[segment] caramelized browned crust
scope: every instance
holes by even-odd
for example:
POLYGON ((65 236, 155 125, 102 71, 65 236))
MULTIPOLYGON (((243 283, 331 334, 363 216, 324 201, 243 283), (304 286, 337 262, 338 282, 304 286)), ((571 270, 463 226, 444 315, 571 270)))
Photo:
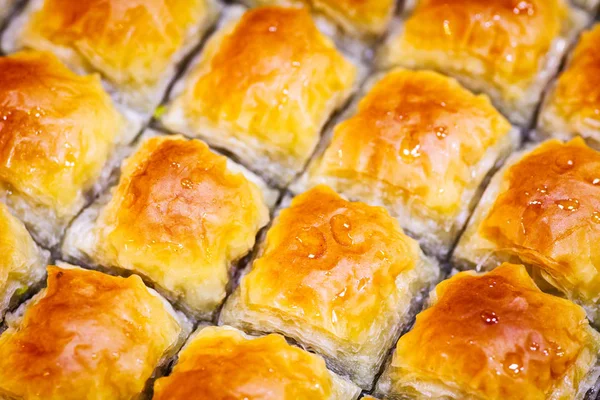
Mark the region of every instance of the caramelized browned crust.
POLYGON ((207 327, 201 330, 180 354, 179 359, 171 375, 156 382, 154 400, 180 400, 201 399, 224 400, 236 399, 259 400, 329 400, 332 392, 332 382, 323 360, 319 357, 287 344, 283 337, 275 334, 253 339, 247 339, 239 332, 230 328, 207 327))
POLYGON ((46 40, 53 45, 66 47, 73 50, 81 57, 84 64, 89 64, 100 71, 115 83, 133 85, 154 84, 170 65, 171 58, 182 46, 192 25, 201 23, 208 12, 208 1, 202 0, 44 0, 42 8, 32 15, 23 34, 25 45, 35 48, 47 48, 46 40))
POLYGON ((516 254, 525 262, 536 264, 554 278, 558 286, 576 298, 591 300, 596 299, 600 290, 600 275, 597 270, 600 253, 600 154, 585 145, 581 137, 565 144, 555 140, 544 143, 507 170, 504 176, 500 194, 478 229, 482 237, 494 243, 498 249, 516 254))
POLYGON ((23 52, 0 58, 0 182, 4 190, 24 196, 30 203, 50 209, 60 218, 72 216, 83 203, 83 194, 97 179, 115 143, 121 139, 122 119, 103 89, 97 76, 78 76, 70 71, 49 53, 23 52))
POLYGON ((46 255, 39 249, 22 222, 12 215, 6 205, 0 202, 0 321, 2 321, 5 313, 15 300, 19 300, 33 286, 40 284, 44 277, 46 262, 46 255))
POLYGON ((583 310, 569 301, 543 293, 536 287, 523 266, 504 264, 492 272, 478 276, 470 272, 461 273, 437 286, 433 306, 418 315, 414 328, 399 340, 391 366, 392 389, 399 392, 426 385, 445 385, 461 398, 507 399, 512 398, 543 399, 551 398, 573 399, 581 381, 595 361, 598 348, 598 337, 589 326, 583 310))
POLYGON ((246 148, 288 168, 299 169, 317 144, 321 127, 334 109, 341 105, 354 83, 356 68, 339 53, 332 42, 318 31, 308 11, 300 8, 264 7, 248 11, 236 22, 223 29, 208 45, 200 62, 190 79, 189 85, 179 102, 195 131, 200 134, 226 137, 217 139, 233 138, 240 147, 232 149, 247 158, 246 148))
POLYGON ((393 13, 396 3, 394 0, 312 0, 313 5, 316 9, 321 11, 330 16, 350 32, 357 31, 368 34, 380 34, 384 33, 393 13))
POLYGON ((259 189, 241 174, 228 170, 226 157, 213 153, 204 142, 196 140, 189 141, 177 136, 151 138, 125 163, 119 184, 99 219, 97 227, 105 257, 111 265, 141 272, 174 293, 194 310, 205 311, 215 307, 224 297, 230 264, 247 253, 254 243, 256 233, 268 220, 268 212, 259 189))
MULTIPOLYGON (((553 113, 564 120, 566 124, 565 128, 573 134, 586 134, 591 131, 598 132, 600 128, 600 55, 598 51, 600 44, 600 24, 593 29, 582 34, 579 42, 574 51, 567 68, 560 76, 548 105, 553 113)), ((551 125, 548 129, 558 129, 551 125)))
POLYGON ((11 327, 0 336, 0 393, 12 398, 58 400, 89 398, 90 391, 94 393, 94 398, 107 400, 130 399, 139 394, 165 352, 177 342, 182 327, 157 296, 151 294, 136 275, 126 279, 79 269, 66 269, 50 266, 48 270, 48 288, 26 308, 23 319, 17 327, 11 327))
POLYGON ((396 279, 402 273, 413 269, 420 260, 418 243, 404 235, 397 222, 382 208, 369 206, 363 203, 346 201, 326 186, 319 186, 296 197, 288 209, 283 210, 268 233, 262 254, 253 264, 252 270, 242 281, 240 289, 244 304, 251 310, 259 310, 287 321, 292 320, 301 326, 309 326, 316 331, 324 331, 345 342, 361 345, 372 339, 374 327, 380 316, 394 314, 402 293, 398 293, 396 279))
POLYGON ((499 84, 517 84, 524 87, 533 80, 540 67, 541 62, 550 49, 553 40, 559 36, 567 10, 564 0, 419 0, 414 11, 406 22, 402 33, 392 45, 397 58, 406 57, 413 60, 421 67, 429 67, 451 65, 451 70, 473 76, 495 86, 499 84))
MULTIPOLYGON (((309 5, 332 20, 348 33, 358 36, 369 36, 378 35, 384 33, 389 23, 396 5, 395 0, 292 0, 291 3, 305 4, 309 5)), ((273 0, 253 0, 253 3, 265 5, 274 4, 289 4, 291 1, 273 0)))
POLYGON ((493 107, 486 96, 477 96, 465 89, 454 80, 433 72, 397 69, 384 76, 359 103, 357 112, 352 117, 336 126, 332 141, 312 174, 371 186, 371 188, 382 187, 382 195, 386 204, 414 203, 415 207, 426 208, 432 214, 444 214, 454 217, 464 206, 463 192, 478 186, 485 173, 478 173, 477 168, 489 149, 508 135, 511 125, 493 107))

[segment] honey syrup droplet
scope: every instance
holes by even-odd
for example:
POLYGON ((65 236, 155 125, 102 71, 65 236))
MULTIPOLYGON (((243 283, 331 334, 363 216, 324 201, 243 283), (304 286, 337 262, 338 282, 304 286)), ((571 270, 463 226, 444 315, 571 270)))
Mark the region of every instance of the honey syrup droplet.
POLYGON ((555 164, 558 169, 558 172, 565 172, 573 168, 574 164, 574 160, 568 155, 562 154, 557 157, 555 161, 555 164))
POLYGON ((312 259, 316 259, 320 258, 325 254, 327 247, 326 239, 321 231, 314 227, 310 227, 301 230, 296 236, 296 240, 299 244, 300 249, 304 252, 307 258, 312 259))
POLYGON ((353 244, 353 240, 350 234, 352 227, 350 219, 345 215, 341 214, 338 214, 333 216, 330 220, 330 225, 332 234, 336 242, 344 246, 350 246, 353 244))
POLYGON ((480 316, 484 323, 485 323, 489 325, 494 325, 498 323, 499 319, 495 312, 489 310, 485 310, 481 312, 480 316))
POLYGON ((523 370, 523 362, 522 357, 518 354, 513 352, 507 354, 505 359, 503 365, 505 371, 509 376, 516 377, 520 375, 523 370))
POLYGON ((193 186, 193 182, 190 179, 186 178, 185 178, 181 180, 181 186, 186 189, 192 189, 194 185, 193 186))
POLYGON ((569 211, 576 211, 579 207, 579 202, 577 199, 573 199, 569 198, 569 199, 562 200, 558 200, 554 203, 562 210, 569 211))

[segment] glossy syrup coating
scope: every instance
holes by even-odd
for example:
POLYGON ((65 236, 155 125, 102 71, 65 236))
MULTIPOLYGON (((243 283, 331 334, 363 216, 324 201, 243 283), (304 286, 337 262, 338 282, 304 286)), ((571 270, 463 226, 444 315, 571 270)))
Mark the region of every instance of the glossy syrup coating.
POLYGON ((290 207, 281 212, 268 233, 261 256, 253 263, 252 270, 241 282, 240 292, 245 305, 252 310, 260 310, 287 321, 292 320, 301 326, 310 326, 313 330, 324 331, 346 342, 360 346, 365 345, 372 338, 374 327, 382 314, 392 321, 401 295, 396 286, 396 279, 403 273, 415 268, 421 254, 417 242, 403 234, 397 222, 382 208, 369 206, 363 203, 346 201, 326 186, 318 186, 294 198, 290 207))
POLYGON ((71 72, 50 53, 30 52, 22 52, 0 58, 0 183, 4 190, 24 197, 37 206, 50 209, 60 218, 72 217, 84 202, 83 195, 96 181, 115 144, 121 139, 123 120, 104 91, 97 76, 79 76, 71 72))
POLYGON ((386 75, 376 83, 359 103, 355 115, 335 126, 333 138, 322 158, 311 172, 315 179, 320 176, 370 185, 367 195, 380 187, 381 193, 374 196, 382 196, 386 204, 411 203, 433 214, 444 214, 454 217, 464 206, 463 193, 467 190, 477 188, 487 171, 478 171, 479 164, 490 148, 509 134, 512 126, 491 104, 486 95, 477 96, 465 89, 456 81, 433 72, 396 69, 386 75))
POLYGON ((259 188, 239 173, 231 172, 227 167, 227 157, 215 154, 201 141, 184 139, 178 136, 151 138, 144 142, 138 151, 124 164, 120 181, 114 192, 111 200, 101 214, 96 228, 100 239, 104 257, 109 264, 142 273, 167 290, 194 311, 211 311, 224 297, 230 264, 245 255, 253 246, 256 233, 268 220, 268 211, 259 188))
POLYGON ((178 341, 181 330, 179 323, 166 308, 162 300, 149 292, 139 277, 133 276, 126 279, 80 269, 67 269, 52 266, 48 268, 48 286, 41 296, 36 297, 26 308, 22 321, 16 326, 12 326, 0 336, 0 395, 27 400, 74 400, 89 399, 124 400, 133 398, 141 392, 165 352, 178 341))
POLYGON ((594 28, 582 34, 569 62, 568 66, 560 76, 558 80, 554 91, 550 98, 548 106, 550 111, 563 120, 564 127, 548 126, 548 129, 562 129, 572 134, 579 134, 587 136, 596 135, 596 140, 600 140, 598 136, 600 129, 600 56, 597 50, 600 45, 600 25, 596 25, 594 28))
POLYGON ((456 394, 455 398, 484 399, 574 399, 580 382, 595 362, 598 349, 598 335, 588 325, 583 309, 568 301, 540 292, 522 265, 504 264, 490 273, 479 275, 469 272, 463 272, 440 284, 435 290, 432 306, 419 314, 413 329, 399 340, 390 369, 393 391, 404 392, 425 383, 444 385, 456 394))
MULTIPOLYGON (((396 5, 396 2, 392 0, 296 0, 295 2, 312 6, 315 10, 324 14, 338 24, 348 33, 361 36, 378 35, 384 33, 389 23, 396 5)), ((272 4, 287 4, 291 2, 287 1, 275 0, 255 0, 256 3, 265 5, 272 4)))
POLYGON ((41 253, 23 223, 13 216, 4 204, 0 202, 0 322, 10 303, 11 297, 27 290, 29 285, 37 283, 42 280, 45 266, 41 253))
POLYGON ((600 153, 586 146, 581 137, 564 144, 555 140, 544 143, 507 170, 503 178, 500 194, 479 227, 482 237, 494 243, 497 248, 515 254, 525 262, 534 264, 554 278, 553 283, 573 297, 585 300, 596 300, 600 291, 600 274, 598 270, 600 263, 600 153))
POLYGON ((201 399, 224 400, 238 399, 257 400, 329 400, 332 392, 332 380, 323 360, 319 357, 298 348, 290 346, 282 336, 274 334, 257 338, 247 338, 239 331, 226 327, 205 327, 186 346, 181 353, 171 375, 156 381, 153 400, 184 400, 201 399))
POLYGON ((83 64, 90 65, 116 84, 138 86, 155 83, 169 66, 173 55, 181 48, 193 24, 200 24, 208 12, 209 3, 205 0, 44 0, 42 7, 31 16, 22 35, 24 44, 33 48, 46 48, 50 45, 67 47, 75 51, 81 58, 83 64))
MULTIPOLYGON (((534 79, 553 41, 561 33, 563 21, 567 14, 567 7, 562 0, 419 0, 412 14, 406 21, 402 33, 391 42, 391 62, 395 63, 407 59, 421 67, 445 70, 449 68, 453 71, 482 80, 495 86, 512 85, 526 86, 534 79)), ((509 97, 517 94, 508 92, 509 97)))
POLYGON ((343 101, 355 80, 356 68, 337 51, 333 43, 318 31, 308 11, 301 8, 263 7, 248 11, 236 22, 227 27, 209 43, 199 64, 190 79, 190 83, 182 99, 185 113, 199 132, 206 129, 216 130, 216 134, 230 136, 245 143, 275 161, 301 167, 318 142, 320 130, 331 112, 343 101))
POLYGON ((392 0, 312 0, 313 6, 317 9, 329 14, 343 26, 347 30, 351 32, 355 30, 363 33, 376 35, 384 33, 394 11, 396 2, 392 0))

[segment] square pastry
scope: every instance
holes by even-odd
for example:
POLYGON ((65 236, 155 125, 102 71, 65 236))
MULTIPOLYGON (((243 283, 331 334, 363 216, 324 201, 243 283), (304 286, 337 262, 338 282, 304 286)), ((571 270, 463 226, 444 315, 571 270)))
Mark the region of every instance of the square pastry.
POLYGON ((581 137, 566 143, 555 140, 547 141, 532 149, 528 148, 512 156, 501 170, 493 177, 473 215, 453 255, 454 264, 461 268, 492 268, 504 261, 525 263, 539 282, 549 283, 570 299, 584 306, 594 324, 600 324, 600 153, 586 146, 581 137))
POLYGON ((17 305, 24 296, 37 288, 42 282, 45 276, 46 266, 50 256, 49 252, 38 247, 21 221, 12 215, 6 206, 0 202, 0 324, 6 312, 17 305))
POLYGON ((303 168, 319 141, 322 127, 334 111, 343 105, 351 93, 357 80, 357 67, 335 48, 334 43, 317 29, 308 11, 304 8, 262 7, 243 12, 241 6, 230 8, 224 25, 210 39, 187 75, 174 89, 174 93, 161 122, 171 131, 202 138, 214 146, 227 149, 245 165, 262 174, 278 186, 284 186, 303 168))
POLYGON ((170 376, 158 379, 155 383, 153 400, 196 400, 215 399, 240 400, 249 399, 272 400, 353 400, 358 398, 361 389, 327 369, 324 360, 320 357, 287 343, 282 336, 275 334, 259 337, 248 336, 234 328, 226 327, 201 326, 189 340, 181 352, 170 376))
POLYGON ((486 275, 470 271, 461 273, 439 284, 430 296, 430 307, 418 314, 413 328, 399 340, 390 363, 377 385, 377 393, 388 399, 429 399, 494 400, 521 399, 538 400, 583 400, 587 391, 595 386, 599 374, 598 355, 600 348, 600 335, 588 325, 583 309, 567 300, 543 293, 534 283, 522 265, 504 264, 486 275))
POLYGON ((131 141, 137 132, 139 126, 127 120, 115 107, 110 97, 104 90, 97 75, 80 76, 73 73, 52 54, 44 52, 21 52, 0 58, 0 197, 26 225, 37 241, 48 247, 58 245, 66 226, 88 201, 90 197, 99 192, 106 183, 113 168, 118 159, 118 150, 131 141))
POLYGON ((304 176, 292 185, 293 190, 300 191, 317 184, 325 184, 351 199, 386 207, 409 234, 419 239, 427 252, 445 258, 478 199, 482 183, 487 174, 520 143, 520 133, 492 105, 486 95, 475 95, 463 87, 455 80, 431 71, 414 71, 397 68, 387 73, 377 75, 367 84, 363 94, 327 135, 327 139, 304 176))
POLYGON ((276 194, 257 178, 223 156, 212 152, 205 143, 198 140, 187 140, 180 136, 154 136, 150 133, 143 136, 137 150, 122 164, 119 183, 85 211, 74 221, 66 235, 62 250, 67 257, 110 270, 139 274, 154 285, 156 289, 195 318, 210 318, 225 296, 230 273, 237 262, 252 249, 257 233, 269 220, 269 205, 273 204, 276 194))
POLYGON ((390 24, 393 15, 397 5, 395 0, 363 0, 359 1, 353 0, 243 0, 251 6, 296 4, 309 6, 318 17, 322 16, 344 34, 352 37, 373 40, 385 33, 390 24))
POLYGON ((159 366, 170 359, 179 349, 190 331, 190 324, 163 299, 145 286, 138 276, 123 278, 65 265, 48 267, 48 285, 8 319, 8 329, 0 335, 0 398, 7 399, 79 400, 84 399, 107 400, 127 400, 138 398, 159 366))
POLYGON ((538 139, 553 137, 565 140, 580 135, 593 144, 595 148, 600 148, 600 55, 598 51, 600 47, 600 24, 597 24, 594 28, 582 34, 576 47, 568 60, 566 68, 559 76, 546 98, 539 118, 537 130, 532 136, 538 139))
POLYGON ((290 207, 282 210, 269 230, 257 256, 236 290, 228 299, 221 313, 220 322, 254 332, 279 332, 324 356, 333 370, 350 378, 364 389, 370 389, 384 359, 401 329, 407 325, 420 301, 422 292, 438 279, 439 267, 435 261, 424 256, 417 242, 405 235, 396 220, 383 208, 345 200, 326 186, 318 186, 292 199, 290 207))
POLYGON ((432 69, 457 78, 471 90, 488 94, 496 106, 516 124, 527 125, 532 118, 540 97, 548 82, 556 72, 569 43, 590 19, 586 13, 571 6, 564 0, 414 0, 407 8, 404 20, 390 36, 378 55, 379 67, 399 66, 432 69))
POLYGON ((10 25, 3 38, 3 50, 8 53, 23 48, 51 51, 79 73, 94 71, 99 72, 118 101, 148 116, 162 99, 168 85, 176 73, 176 64, 187 55, 217 18, 219 8, 215 0, 31 0, 23 11, 10 25))

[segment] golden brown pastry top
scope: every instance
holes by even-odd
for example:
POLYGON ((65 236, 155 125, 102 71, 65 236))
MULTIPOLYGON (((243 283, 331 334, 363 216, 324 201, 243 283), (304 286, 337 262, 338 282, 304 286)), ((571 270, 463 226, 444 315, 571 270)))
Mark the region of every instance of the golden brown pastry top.
POLYGON ((15 283, 15 280, 24 284, 31 281, 30 275, 33 268, 37 268, 42 266, 39 250, 22 222, 12 215, 6 206, 0 202, 0 321, 3 316, 3 306, 2 301, 7 294, 7 290, 11 290, 10 295, 14 289, 10 286, 15 283))
POLYGON ((353 85, 356 73, 355 67, 338 52, 332 42, 318 31, 307 10, 300 8, 264 7, 248 11, 235 23, 229 25, 208 44, 202 59, 191 79, 192 83, 184 96, 184 106, 187 114, 200 129, 205 129, 204 124, 226 130, 225 134, 232 135, 249 142, 259 141, 271 153, 282 157, 307 158, 319 139, 319 130, 329 115, 353 85))
POLYGON ((82 57, 84 64, 89 64, 118 84, 138 85, 151 84, 158 80, 170 63, 170 59, 182 46, 191 27, 205 18, 209 7, 206 0, 44 0, 42 8, 33 14, 24 33, 25 45, 35 48, 46 48, 45 40, 55 45, 69 47, 75 51, 82 57))
POLYGON ((146 381, 151 375, 166 350, 177 342, 181 329, 179 323, 165 307, 162 300, 149 292, 139 277, 133 276, 126 279, 80 269, 66 269, 50 266, 48 270, 48 287, 42 296, 35 299, 27 308, 22 321, 18 327, 11 327, 0 336, 0 393, 22 399, 67 400, 80 400, 89 397, 89 392, 93 391, 95 399, 130 399, 143 390, 146 381))
POLYGON ((433 305, 418 315, 414 328, 399 340, 392 362, 392 385, 402 385, 401 381, 411 377, 428 382, 451 382, 463 391, 477 398, 496 399, 545 399, 554 385, 561 384, 562 379, 571 379, 576 392, 579 381, 586 372, 566 373, 576 364, 578 357, 587 351, 586 357, 595 357, 599 345, 586 320, 584 310, 569 301, 540 292, 522 265, 504 264, 490 273, 478 275, 466 271, 438 285, 435 291, 433 305))
POLYGON ((566 120, 572 127, 575 132, 580 132, 586 128, 598 130, 598 121, 600 121, 600 55, 598 51, 600 44, 600 23, 593 29, 582 34, 566 70, 561 74, 557 82, 556 89, 550 100, 558 115, 566 120))
MULTIPOLYGON (((550 49, 552 41, 560 34, 567 9, 564 0, 419 0, 416 7, 410 18, 406 21, 397 51, 407 57, 412 57, 411 52, 429 51, 437 64, 452 62, 461 65, 462 72, 482 77, 491 82, 499 81, 514 84, 531 81, 537 73, 542 59, 550 49)), ((415 53, 416 60, 420 60, 423 55, 415 53)))
MULTIPOLYGON (((18 279, 22 279, 27 282, 27 272, 39 255, 37 247, 23 223, 10 213, 10 211, 4 203, 0 203, 0 300, 4 293, 5 287, 12 275, 18 279)), ((0 318, 2 311, 0 308, 0 318)))
POLYGON ((346 201, 326 186, 318 186, 294 198, 289 209, 283 210, 268 233, 262 254, 254 263, 251 271, 242 281, 240 291, 248 308, 262 310, 307 324, 353 343, 364 344, 370 337, 369 332, 378 315, 391 311, 396 307, 399 294, 395 282, 400 274, 412 269, 420 260, 420 251, 417 242, 404 235, 398 223, 383 208, 369 206, 363 203, 346 201))
POLYGON ((252 339, 245 338, 239 331, 228 327, 205 327, 186 346, 182 351, 171 375, 160 379, 155 383, 154 400, 183 400, 196 399, 229 400, 236 399, 261 400, 329 400, 332 390, 332 380, 322 358, 287 344, 282 336, 275 334, 252 339))
POLYGON ((103 89, 97 76, 79 76, 71 72, 50 53, 23 52, 0 58, 0 182, 6 189, 30 197, 31 201, 53 209, 59 217, 74 213, 73 207, 83 201, 83 192, 90 187, 98 177, 114 145, 120 138, 123 122, 122 118, 103 89))
POLYGON ((477 96, 466 90, 454 80, 433 72, 397 69, 382 77, 359 103, 357 112, 350 118, 335 127, 333 139, 313 174, 331 176, 377 186, 385 185, 385 196, 418 203, 434 211, 452 214, 460 209, 464 201, 462 197, 465 189, 477 187, 482 177, 474 178, 475 169, 490 147, 510 132, 511 124, 495 110, 486 96, 477 96))
MULTIPOLYGON (((294 3, 303 4, 308 4, 331 19, 349 33, 356 35, 378 35, 385 32, 394 11, 396 4, 395 0, 295 0, 294 3)), ((271 0, 255 0, 256 3, 265 5, 272 4, 289 4, 291 1, 271 0)))
POLYGON ((136 270, 164 283, 172 282, 176 286, 184 286, 185 281, 199 283, 215 278, 224 290, 229 264, 244 255, 253 246, 256 233, 268 220, 268 211, 258 187, 249 181, 240 173, 231 172, 227 167, 227 158, 213 152, 200 140, 187 140, 179 136, 162 136, 147 139, 135 154, 127 160, 123 167, 120 181, 99 220, 100 238, 105 254, 113 264, 124 268, 136 270))
POLYGON ((586 146, 581 137, 564 144, 555 140, 545 142, 508 169, 504 175, 498 197, 480 226, 480 234, 500 249, 516 254, 525 262, 537 264, 557 280, 559 286, 575 296, 590 299, 597 298, 600 291, 600 278, 598 258, 600 254, 600 153, 586 146))
POLYGON ((379 34, 384 33, 394 11, 396 3, 394 0, 311 0, 314 7, 319 10, 332 17, 337 21, 346 29, 350 31, 358 30, 370 34, 379 34))

